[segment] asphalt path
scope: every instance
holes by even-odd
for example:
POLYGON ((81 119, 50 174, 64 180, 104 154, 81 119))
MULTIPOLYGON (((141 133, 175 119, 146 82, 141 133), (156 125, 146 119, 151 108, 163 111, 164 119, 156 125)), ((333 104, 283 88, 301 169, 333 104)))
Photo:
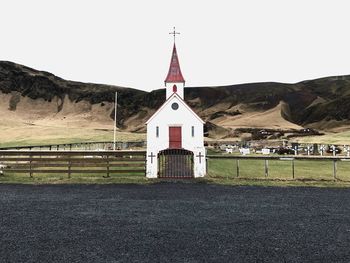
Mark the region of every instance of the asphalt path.
POLYGON ((350 189, 254 187, 235 187, 203 184, 199 183, 162 183, 150 185, 0 185, 0 262, 7 262, 350 262, 350 189))

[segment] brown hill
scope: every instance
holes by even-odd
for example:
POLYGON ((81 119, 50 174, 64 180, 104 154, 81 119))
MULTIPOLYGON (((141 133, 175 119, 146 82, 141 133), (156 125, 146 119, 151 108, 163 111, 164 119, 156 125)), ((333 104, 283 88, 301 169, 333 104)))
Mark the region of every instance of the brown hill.
MULTIPOLYGON (((119 130, 141 132, 145 131, 144 123, 149 117, 163 102, 165 98, 165 93, 164 89, 147 92, 134 89, 115 86, 67 81, 47 72, 39 71, 7 61, 0 61, 0 116, 2 120, 15 126, 19 123, 29 125, 60 127, 102 129, 110 129, 114 115, 113 108, 114 91, 118 91, 118 114, 117 121, 119 130)), ((342 77, 331 77, 306 81, 294 84, 270 83, 256 83, 226 86, 222 87, 191 87, 185 89, 185 98, 188 103, 206 122, 211 136, 215 137, 215 129, 221 137, 229 136, 233 129, 245 128, 284 130, 297 130, 306 126, 327 131, 332 130, 346 130, 350 123, 350 76, 342 77)))

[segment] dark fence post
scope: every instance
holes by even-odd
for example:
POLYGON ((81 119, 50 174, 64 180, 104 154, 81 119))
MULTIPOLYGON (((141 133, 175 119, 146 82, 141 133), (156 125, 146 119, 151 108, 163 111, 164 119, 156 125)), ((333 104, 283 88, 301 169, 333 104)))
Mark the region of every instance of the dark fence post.
POLYGON ((70 180, 71 176, 71 157, 72 156, 68 155, 68 160, 69 158, 68 163, 68 177, 70 180))
POLYGON ((295 161, 296 160, 292 159, 292 178, 295 179, 295 161))
POLYGON ((206 173, 208 176, 209 172, 209 159, 210 158, 206 157, 206 173))
POLYGON ((145 163, 144 161, 144 164, 145 176, 147 176, 147 153, 148 152, 144 153, 143 157, 144 156, 145 163))
POLYGON ((239 159, 237 159, 236 162, 236 170, 237 168, 236 172, 237 172, 236 176, 239 177, 240 171, 239 159))
POLYGON ((107 177, 110 177, 110 171, 109 173, 110 168, 109 161, 109 156, 107 153, 106 157, 107 171, 107 177))
POLYGON ((268 159, 265 159, 265 177, 268 177, 269 173, 268 159))
POLYGON ((337 160, 333 160, 333 178, 335 182, 337 179, 337 160))
POLYGON ((29 168, 30 172, 30 177, 32 178, 33 177, 32 168, 32 154, 29 154, 30 162, 29 160, 30 167, 29 165, 30 170, 29 168))

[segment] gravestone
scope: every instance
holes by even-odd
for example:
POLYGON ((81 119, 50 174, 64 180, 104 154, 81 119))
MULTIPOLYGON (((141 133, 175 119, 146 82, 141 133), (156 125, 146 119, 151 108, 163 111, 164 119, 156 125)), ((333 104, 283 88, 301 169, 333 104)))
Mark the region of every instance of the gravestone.
POLYGON ((292 143, 292 149, 294 149, 296 156, 298 154, 299 148, 299 143, 292 143))

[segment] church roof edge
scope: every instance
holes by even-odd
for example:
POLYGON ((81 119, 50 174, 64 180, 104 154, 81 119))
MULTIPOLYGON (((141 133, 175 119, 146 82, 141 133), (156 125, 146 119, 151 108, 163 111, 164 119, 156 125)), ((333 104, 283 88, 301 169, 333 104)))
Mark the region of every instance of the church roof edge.
POLYGON ((147 125, 166 105, 170 102, 172 98, 177 97, 182 104, 198 119, 203 123, 201 124, 205 124, 205 122, 199 117, 197 113, 195 113, 192 109, 177 93, 173 93, 162 105, 146 122, 145 124, 147 125))

